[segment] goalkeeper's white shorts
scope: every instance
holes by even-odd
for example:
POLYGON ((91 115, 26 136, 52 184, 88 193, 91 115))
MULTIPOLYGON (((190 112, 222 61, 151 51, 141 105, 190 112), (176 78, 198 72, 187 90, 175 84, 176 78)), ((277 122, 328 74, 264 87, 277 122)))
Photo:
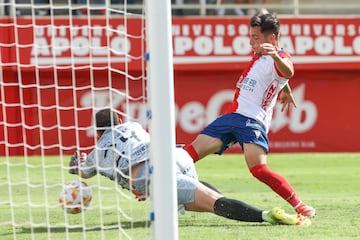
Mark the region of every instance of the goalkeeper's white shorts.
MULTIPOLYGON (((179 207, 181 208, 180 204, 181 205, 194 202, 195 198, 195 191, 197 186, 199 182, 195 167, 192 159, 189 155, 184 149, 180 148, 176 148, 175 152, 176 168, 176 179, 178 202, 179 207)), ((149 189, 150 175, 150 162, 146 161, 139 169, 135 181, 135 190, 141 193, 146 196, 150 195, 149 189)))

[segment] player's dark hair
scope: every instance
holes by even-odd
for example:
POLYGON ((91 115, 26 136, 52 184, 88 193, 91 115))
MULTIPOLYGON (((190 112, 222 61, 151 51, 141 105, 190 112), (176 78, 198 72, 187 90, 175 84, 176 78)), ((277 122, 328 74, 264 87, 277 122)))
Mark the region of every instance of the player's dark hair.
POLYGON ((280 32, 280 23, 275 13, 263 13, 259 13, 254 15, 250 20, 250 26, 253 27, 260 27, 261 33, 266 34, 264 35, 271 34, 275 34, 276 37, 278 37, 280 32))
POLYGON ((109 108, 105 108, 107 109, 103 109, 97 112, 95 116, 95 122, 98 133, 99 132, 102 134, 104 131, 110 127, 115 126, 119 124, 119 120, 117 114, 109 108))

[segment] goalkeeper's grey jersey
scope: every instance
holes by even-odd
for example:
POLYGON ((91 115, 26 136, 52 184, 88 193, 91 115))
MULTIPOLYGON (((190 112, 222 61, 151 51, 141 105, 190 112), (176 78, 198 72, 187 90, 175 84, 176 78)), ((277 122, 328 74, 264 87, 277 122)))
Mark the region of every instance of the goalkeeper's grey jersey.
POLYGON ((128 181, 129 175, 129 168, 138 163, 148 160, 150 156, 150 148, 149 150, 150 138, 148 132, 146 132, 140 124, 135 122, 127 122, 106 130, 98 141, 93 151, 88 155, 86 160, 82 165, 82 170, 87 176, 91 177, 98 173, 118 182, 122 186, 129 189, 128 181))

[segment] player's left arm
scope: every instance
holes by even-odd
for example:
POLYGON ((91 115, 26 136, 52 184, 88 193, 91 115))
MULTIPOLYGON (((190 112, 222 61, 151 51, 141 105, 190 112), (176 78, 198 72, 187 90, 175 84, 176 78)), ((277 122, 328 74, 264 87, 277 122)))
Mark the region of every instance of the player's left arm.
POLYGON ((283 88, 281 92, 280 93, 279 98, 280 102, 282 105, 281 111, 284 111, 285 109, 290 110, 292 106, 297 107, 296 104, 295 100, 293 95, 289 84, 287 83, 283 88))

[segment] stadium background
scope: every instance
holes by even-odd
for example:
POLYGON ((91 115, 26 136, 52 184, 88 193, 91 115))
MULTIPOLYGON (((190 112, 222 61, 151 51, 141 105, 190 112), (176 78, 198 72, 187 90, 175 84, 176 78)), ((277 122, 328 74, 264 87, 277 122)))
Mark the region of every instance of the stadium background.
MULTIPOLYGON (((283 28, 282 38, 283 46, 293 54, 297 74, 291 81, 298 108, 288 113, 281 113, 279 108, 275 108, 273 124, 270 133, 270 146, 272 152, 360 152, 360 114, 358 105, 360 96, 357 92, 360 87, 360 19, 357 15, 358 2, 356 0, 343 2, 341 10, 330 6, 338 1, 299 1, 300 11, 293 10, 293 1, 272 0, 271 4, 286 5, 287 9, 268 9, 278 12, 283 28), (313 8, 300 8, 312 4, 313 8)), ((231 99, 236 81, 249 58, 248 39, 246 29, 248 17, 231 16, 231 10, 223 17, 216 16, 214 10, 209 10, 206 16, 202 16, 198 11, 186 9, 185 16, 173 16, 173 38, 174 48, 177 143, 189 143, 202 128, 224 110, 231 99)), ((3 24, 0 30, 0 42, 8 47, 1 48, 2 73, 3 81, 20 84, 6 87, 1 95, 2 100, 15 105, 0 106, 3 110, 0 116, 0 154, 4 155, 7 146, 11 155, 23 155, 24 146, 16 144, 23 141, 24 126, 15 126, 10 124, 21 122, 28 126, 39 126, 38 109, 14 107, 19 101, 19 90, 23 91, 25 103, 39 105, 35 87, 23 88, 18 87, 36 84, 42 87, 41 106, 52 106, 56 103, 55 88, 48 87, 55 82, 52 68, 42 68, 39 72, 32 67, 23 67, 20 75, 15 67, 6 67, 6 62, 13 62, 16 58, 14 45, 8 44, 14 42, 14 29, 3 24), (5 132, 7 140, 11 147, 5 145, 5 132)), ((40 111, 45 129, 37 127, 26 129, 27 154, 40 154, 40 130, 45 134, 45 153, 56 154, 61 150, 58 145, 59 137, 68 154, 73 152, 70 146, 75 146, 75 129, 67 130, 67 126, 81 125, 85 128, 91 125, 91 110, 84 110, 78 124, 74 124, 74 111, 57 111, 53 109, 40 111), (59 124, 65 131, 50 127, 59 124)), ((89 68, 74 72, 62 72, 59 76, 62 85, 70 84, 74 74, 76 74, 76 86, 89 86, 89 68)), ((48 43, 53 39, 46 32, 33 36, 32 29, 20 29, 17 36, 22 44, 31 46, 36 38, 48 43)), ((134 101, 131 105, 131 116, 146 126, 145 110, 141 103, 134 101)), ((29 65, 34 57, 30 47, 23 47, 21 51, 20 64, 29 65)), ((77 99, 75 105, 85 107, 90 103, 85 101, 90 89, 77 90, 77 99)), ((87 130, 81 130, 81 147, 92 146, 94 138, 87 130)), ((63 106, 73 106, 71 90, 58 92, 63 106)), ((94 71, 97 86, 108 84, 107 71, 94 71)), ((141 72, 141 60, 129 62, 129 72, 141 72)), ((42 53, 35 57, 40 65, 54 56, 42 53)), ((136 29, 141 20, 135 18, 128 22, 128 30, 136 29)), ((23 10, 24 17, 18 17, 17 24, 28 24, 32 20, 26 17, 26 9, 23 10)), ((142 94, 142 88, 138 82, 132 82, 135 96, 142 94)), ((70 59, 70 49, 60 52, 57 59, 70 59)), ((125 87, 118 76, 113 78, 114 86, 120 89, 125 87)), ((76 25, 87 25, 87 20, 79 16, 73 20, 76 25)), ((67 24, 67 19, 59 14, 55 21, 57 25, 67 24)), ((113 25, 123 25, 123 19, 114 17, 110 20, 113 25)), ((91 24, 103 24, 103 16, 98 16, 91 24)), ((96 101, 106 105, 106 101, 100 92, 96 101)), ((106 42, 106 34, 99 34, 99 44, 106 42)), ((113 62, 113 68, 123 68, 124 62, 113 62)), ((15 19, 2 17, 0 23, 10 23, 15 19)), ((73 55, 75 61, 91 55, 73 55)), ((124 105, 123 99, 118 99, 118 108, 122 109, 124 105)), ((45 15, 39 22, 45 24, 50 22, 45 15)), ((132 48, 129 54, 137 54, 140 49, 132 48)), ((191 1, 185 1, 185 6, 199 3, 191 1)), ((100 60, 93 66, 100 66, 105 63, 100 60)), ((82 38, 81 32, 71 38, 82 38)), ((237 152, 241 149, 237 147, 228 152, 237 152)), ((63 38, 70 40, 70 35, 66 34, 63 38)), ((138 39, 130 44, 136 46, 138 39)), ((112 40, 116 41, 116 35, 112 40)))

